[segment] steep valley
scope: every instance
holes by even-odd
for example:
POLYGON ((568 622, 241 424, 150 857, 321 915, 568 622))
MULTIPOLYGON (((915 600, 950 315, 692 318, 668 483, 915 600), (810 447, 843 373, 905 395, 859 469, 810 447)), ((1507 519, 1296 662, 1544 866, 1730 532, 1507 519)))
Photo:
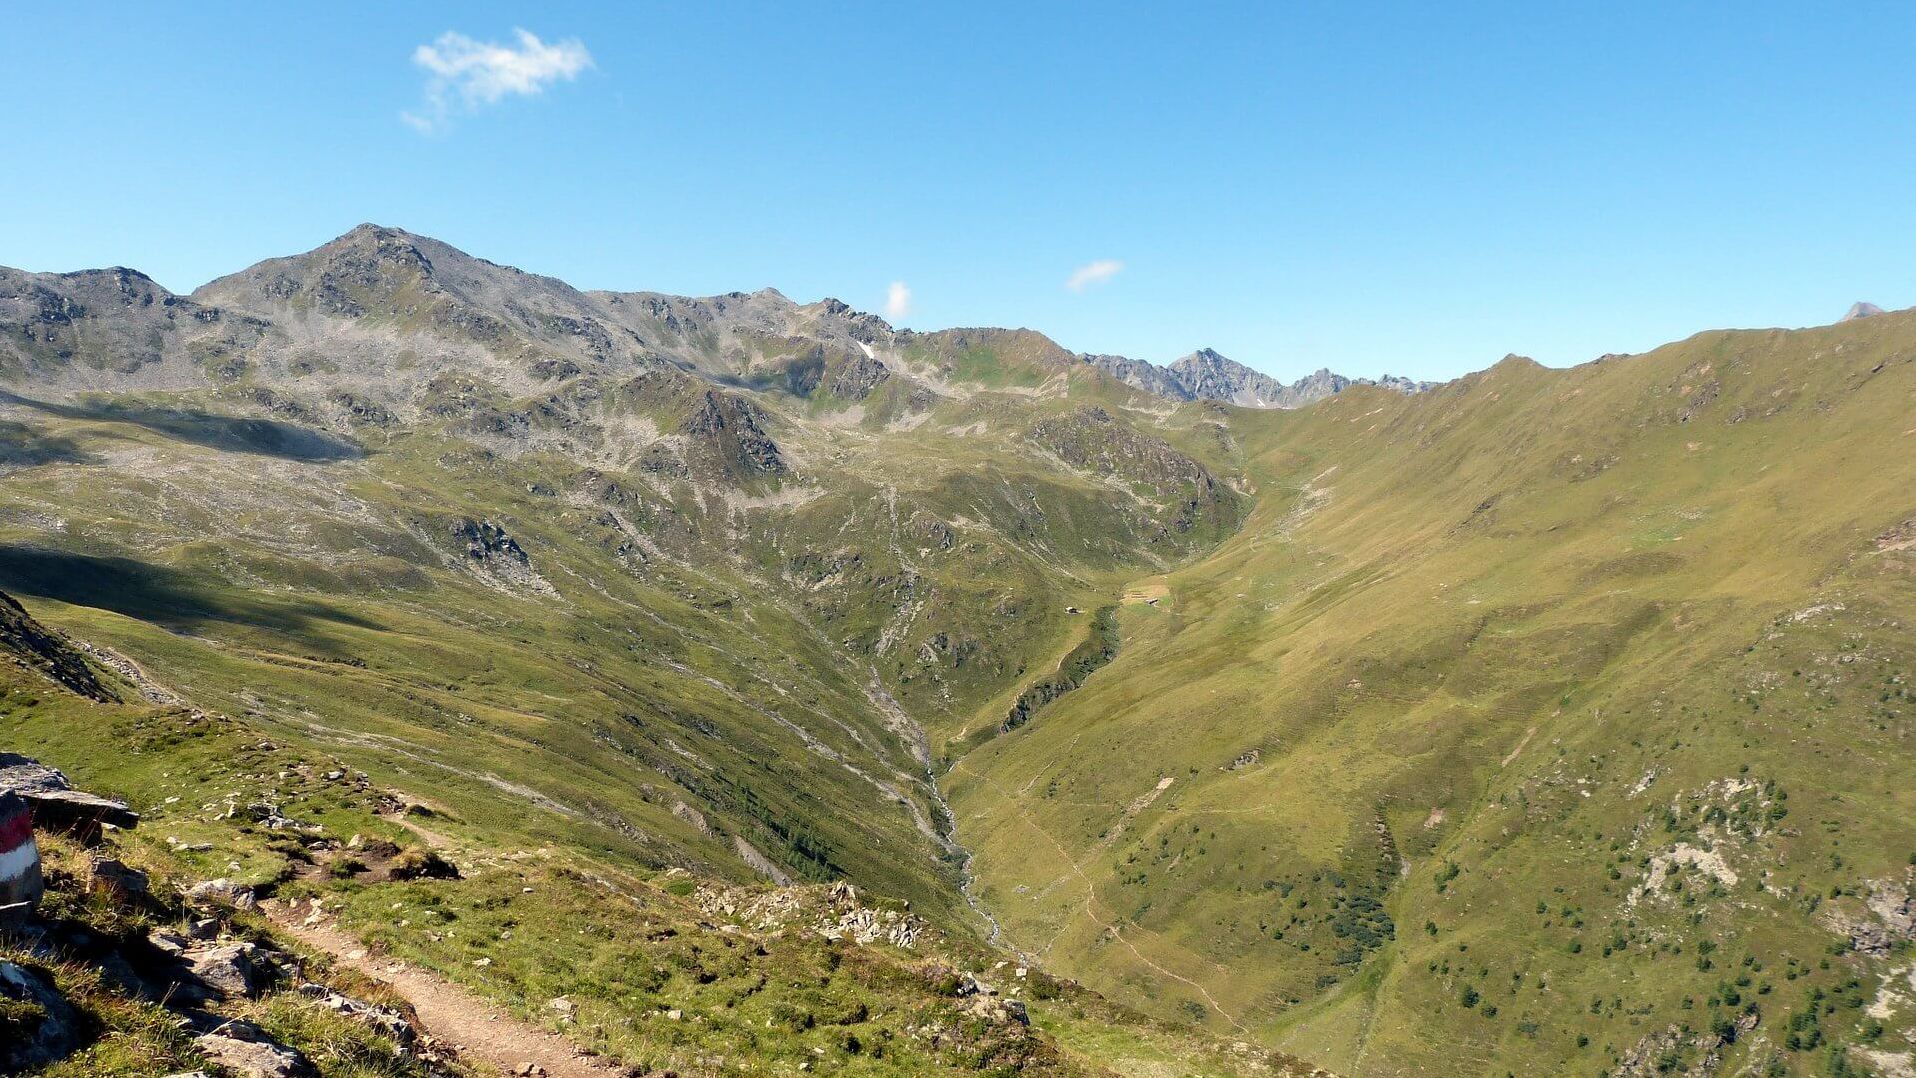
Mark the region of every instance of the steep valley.
POLYGON ((0 586, 52 635, 11 634, 0 742, 127 799, 149 819, 125 838, 155 869, 319 898, 354 937, 534 1017, 557 996, 589 1012, 565 1030, 614 1058, 693 1073, 1187 1073, 1420 1074, 1896 1072, 1916 1046, 1916 756, 1909 716, 1916 651, 1916 312, 1888 313, 1817 329, 1709 332, 1651 352, 1555 371, 1515 357, 1444 386, 1347 382, 1290 411, 1168 393, 1028 330, 903 331, 832 300, 582 292, 395 229, 369 227, 176 296, 131 270, 0 275, 0 586), (250 799, 305 800, 330 830, 442 845, 464 880, 367 880, 229 822, 250 799), (721 948, 772 902, 795 924, 840 880, 924 922, 925 947, 801 941, 694 970, 696 947, 721 948), (953 968, 1034 970, 1030 1040, 999 1015, 964 1046, 923 1033, 953 968), (310 780, 313 772, 359 773, 430 813, 396 821, 310 780), (443 903, 504 947, 483 956, 416 913, 443 903), (875 985, 852 1022, 799 1021, 845 1002, 841 962, 875 985), (665 1037, 631 1016, 692 998, 697 1020, 665 1037))

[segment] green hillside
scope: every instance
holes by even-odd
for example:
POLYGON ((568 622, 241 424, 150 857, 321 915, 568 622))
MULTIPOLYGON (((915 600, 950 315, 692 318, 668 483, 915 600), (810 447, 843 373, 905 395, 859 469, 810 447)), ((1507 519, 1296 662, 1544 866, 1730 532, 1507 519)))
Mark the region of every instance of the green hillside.
POLYGON ((0 747, 32 753, 166 821, 128 841, 162 873, 207 877, 236 862, 250 883, 332 901, 342 932, 527 1012, 570 992, 594 1047, 721 1075, 826 1057, 840 1072, 1281 1073, 1299 1056, 1343 1075, 1885 1071, 1912 1051, 1916 810, 1908 719, 1916 558, 1916 313, 1882 315, 1813 330, 1708 333, 1648 354, 1553 371, 1519 359, 1416 394, 1350 383, 1308 408, 1279 412, 1149 396, 1031 330, 902 331, 833 301, 583 292, 397 230, 370 227, 175 297, 132 271, 0 278, 0 588, 88 653, 79 668, 29 649, 0 713, 0 747), (434 813, 430 840, 475 869, 458 881, 370 881, 166 800, 183 780, 246 798, 309 796, 334 831, 425 837, 366 804, 278 788, 301 768, 350 772, 434 813), (738 955, 702 900, 812 907, 839 880, 925 920, 931 951, 738 955), (1003 963, 1084 984, 1029 1003, 1036 1031, 977 1055, 912 1042, 916 1008, 945 1006, 925 963, 1003 963), (874 983, 872 1035, 918 1045, 879 1065, 816 1020, 874 983), (513 940, 480 975, 465 942, 392 910, 438 908, 513 940), (623 1023, 673 1003, 707 1017, 667 1051, 623 1023), (647 918, 729 956, 707 981, 647 918), (46 674, 116 686, 120 704, 42 688, 46 674), (761 997, 754 979, 820 990, 761 997), (507 912, 530 885, 537 916, 507 912))
POLYGON ((1908 1051, 1908 914, 1897 944, 1873 947, 1883 910, 1905 910, 1916 862, 1916 764, 1910 739, 1916 456, 1916 316, 1898 315, 1817 330, 1711 333, 1651 353, 1552 372, 1518 358, 1416 398, 1354 390, 1301 413, 1233 415, 1259 501, 1246 527, 1203 561, 1165 577, 1166 599, 1123 606, 1123 649, 1081 689, 959 762, 947 782, 964 837, 1011 943, 1143 1007, 1254 1034, 1349 1074, 1603 1072, 1638 1063, 1694 1068, 1719 1055, 1730 1072, 1832 1073, 1845 1044, 1908 1051))

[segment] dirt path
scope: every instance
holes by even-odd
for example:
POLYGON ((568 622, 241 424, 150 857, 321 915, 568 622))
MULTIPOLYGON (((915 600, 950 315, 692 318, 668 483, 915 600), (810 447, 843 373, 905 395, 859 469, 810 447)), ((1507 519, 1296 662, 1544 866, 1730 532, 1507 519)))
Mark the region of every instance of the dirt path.
POLYGON ((609 1062, 580 1055, 576 1046, 561 1036, 511 1016, 494 1003, 422 969, 392 960, 370 957, 358 942, 328 923, 309 924, 296 914, 296 908, 274 901, 264 908, 278 929, 339 962, 391 986, 411 1003, 426 1031, 438 1041, 454 1046, 462 1063, 494 1068, 501 1074, 514 1074, 528 1062, 542 1068, 552 1078, 605 1078, 625 1073, 609 1062))

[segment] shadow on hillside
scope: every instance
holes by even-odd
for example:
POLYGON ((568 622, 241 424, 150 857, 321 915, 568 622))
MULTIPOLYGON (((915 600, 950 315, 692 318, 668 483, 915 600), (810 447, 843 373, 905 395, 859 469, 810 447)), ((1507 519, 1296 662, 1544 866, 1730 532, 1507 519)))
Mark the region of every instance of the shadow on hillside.
POLYGON ((194 409, 172 408, 117 401, 103 401, 66 404, 40 401, 0 389, 0 403, 18 405, 68 419, 130 423, 181 441, 228 451, 249 453, 305 462, 325 462, 363 457, 364 449, 348 440, 277 420, 230 416, 194 409))
POLYGON ((324 622, 363 628, 380 628, 376 624, 321 603, 306 600, 258 599, 246 593, 216 594, 186 572, 125 558, 93 556, 35 547, 0 545, 0 590, 109 611, 180 632, 211 622, 246 625, 295 634, 324 622))
POLYGON ((65 436, 46 433, 21 423, 0 420, 0 465, 32 466, 55 463, 92 463, 96 458, 80 448, 76 441, 65 436))

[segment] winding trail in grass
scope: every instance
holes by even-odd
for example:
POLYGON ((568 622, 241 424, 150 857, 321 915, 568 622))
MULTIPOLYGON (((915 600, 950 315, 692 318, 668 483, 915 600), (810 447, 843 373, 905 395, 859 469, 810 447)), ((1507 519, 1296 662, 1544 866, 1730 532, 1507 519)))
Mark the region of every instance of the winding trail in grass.
POLYGON ((403 963, 372 958, 359 943, 329 923, 299 917, 297 907, 276 901, 265 904, 264 909, 277 928, 338 963, 391 986, 411 1004, 426 1032, 441 1043, 454 1046, 462 1062, 480 1062, 495 1068, 502 1074, 516 1073, 528 1062, 542 1068, 553 1078, 602 1078, 627 1072, 606 1060, 582 1055, 578 1047, 562 1036, 506 1014, 498 1005, 423 969, 403 963))

